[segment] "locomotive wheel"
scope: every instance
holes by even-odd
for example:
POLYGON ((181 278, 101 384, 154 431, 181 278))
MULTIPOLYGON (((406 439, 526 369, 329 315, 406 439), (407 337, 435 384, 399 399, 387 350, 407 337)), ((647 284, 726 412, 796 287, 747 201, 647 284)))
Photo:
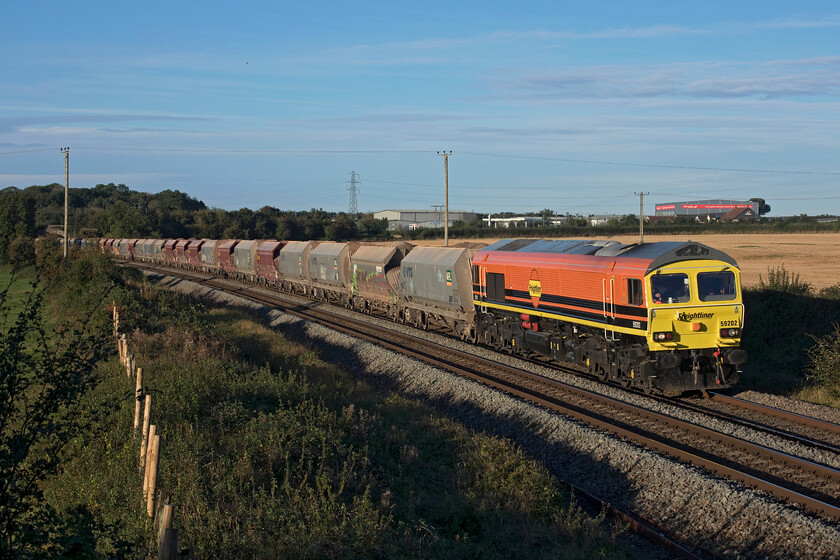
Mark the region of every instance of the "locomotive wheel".
POLYGON ((467 341, 469 344, 476 345, 478 342, 478 332, 476 328, 470 327, 468 330, 467 341))
POLYGON ((620 371, 620 376, 618 380, 620 385, 625 388, 630 388, 633 384, 634 380, 624 371, 620 371))
POLYGON ((594 364, 593 372, 597 379, 602 382, 606 382, 609 378, 609 372, 603 367, 599 363, 594 364))

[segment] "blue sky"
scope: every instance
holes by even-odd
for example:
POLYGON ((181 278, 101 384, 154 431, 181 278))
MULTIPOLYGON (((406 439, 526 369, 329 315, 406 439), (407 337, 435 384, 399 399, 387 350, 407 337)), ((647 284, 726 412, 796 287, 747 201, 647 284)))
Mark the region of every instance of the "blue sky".
POLYGON ((358 210, 431 207, 443 202, 443 160, 435 152, 449 149, 449 208, 480 212, 553 210, 560 213, 637 213, 639 192, 648 193, 646 212, 658 201, 765 197, 774 215, 840 213, 840 3, 807 1, 427 2, 124 2, 102 1, 58 2, 4 2, 0 28, 0 187, 64 182, 63 146, 70 146, 71 188, 112 182, 149 192, 178 188, 215 207, 348 210, 350 171, 359 174, 358 210))

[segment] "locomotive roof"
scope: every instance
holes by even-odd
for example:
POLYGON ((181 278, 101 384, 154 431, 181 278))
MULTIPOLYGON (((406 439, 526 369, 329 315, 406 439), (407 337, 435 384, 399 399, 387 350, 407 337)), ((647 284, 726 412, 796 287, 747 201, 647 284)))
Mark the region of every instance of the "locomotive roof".
POLYGON ((670 263, 683 261, 704 259, 717 260, 737 266, 736 261, 726 253, 703 244, 690 241, 671 241, 651 243, 624 244, 610 240, 557 240, 535 239, 508 239, 497 241, 480 252, 488 251, 534 253, 545 253, 613 257, 617 259, 630 258, 649 260, 648 272, 670 263))

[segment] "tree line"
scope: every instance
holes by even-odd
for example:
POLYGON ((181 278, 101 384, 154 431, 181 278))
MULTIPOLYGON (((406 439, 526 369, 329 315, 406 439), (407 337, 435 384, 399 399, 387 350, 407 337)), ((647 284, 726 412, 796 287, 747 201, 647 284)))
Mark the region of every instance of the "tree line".
MULTIPOLYGON (((109 183, 89 188, 69 188, 69 234, 71 238, 184 238, 314 240, 353 241, 385 240, 398 236, 404 240, 443 238, 443 228, 429 228, 389 233, 387 219, 376 219, 372 213, 353 215, 314 209, 307 211, 291 211, 265 206, 255 211, 248 208, 230 211, 207 207, 204 202, 178 190, 166 190, 153 194, 133 190, 125 185, 109 183)), ((21 189, 9 187, 0 191, 0 264, 17 260, 31 262, 35 252, 33 239, 46 233, 47 226, 63 224, 64 188, 60 183, 21 189)), ((599 237, 632 234, 639 230, 638 216, 631 214, 615 217, 602 224, 592 225, 587 217, 566 215, 559 226, 550 224, 551 219, 562 216, 547 208, 529 215, 542 217, 547 223, 529 228, 489 228, 480 220, 468 223, 456 220, 449 228, 449 237, 462 239, 496 237, 599 237)), ((690 235, 700 233, 743 233, 829 231, 840 231, 840 222, 820 223, 813 217, 798 216, 786 218, 766 218, 737 222, 698 222, 690 217, 647 223, 644 230, 651 234, 690 235)), ((762 215, 771 209, 763 199, 756 198, 762 215)), ((498 212, 491 217, 513 217, 513 212, 498 212)))
MULTIPOLYGON (((256 211, 246 208, 233 211, 207 207, 204 202, 177 190, 167 190, 153 194, 133 190, 123 184, 99 184, 92 188, 70 188, 68 192, 68 231, 71 238, 232 238, 302 240, 315 239, 344 240, 364 240, 381 239, 387 235, 388 219, 376 220, 372 214, 349 215, 316 209, 308 211, 284 211, 271 206, 265 206, 256 211)), ((31 246, 30 240, 46 233, 48 225, 64 224, 64 186, 59 184, 24 188, 9 187, 0 191, 0 264, 8 262, 10 250, 17 250, 15 243, 31 246)))

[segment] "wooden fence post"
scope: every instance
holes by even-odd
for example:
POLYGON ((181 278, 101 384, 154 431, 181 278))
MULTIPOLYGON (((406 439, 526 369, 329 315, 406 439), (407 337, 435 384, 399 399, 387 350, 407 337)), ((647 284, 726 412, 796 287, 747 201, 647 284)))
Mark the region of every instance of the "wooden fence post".
POLYGON ((156 425, 150 425, 146 450, 144 468, 143 498, 146 499, 148 495, 149 481, 149 477, 151 468, 150 464, 151 460, 151 451, 156 433, 156 425))
POLYGON ((177 560, 178 556, 178 529, 168 528, 163 531, 163 536, 161 539, 158 557, 158 560, 177 560))
POLYGON ((158 543, 162 546, 164 538, 164 533, 166 529, 171 529, 172 527, 175 506, 171 504, 167 504, 162 506, 160 513, 160 524, 158 536, 158 543))
POLYGON ((136 437, 139 426, 141 409, 143 404, 142 385, 142 377, 143 369, 138 367, 136 371, 135 407, 135 413, 133 429, 133 437, 136 437))
MULTIPOLYGON (((140 472, 144 472, 143 470, 145 466, 147 449, 147 444, 150 431, 150 412, 152 397, 149 393, 145 397, 144 416, 142 434, 139 468, 140 472)), ((145 484, 144 486, 144 496, 145 494, 145 484)))
POLYGON ((156 488, 159 457, 160 441, 160 436, 156 434, 154 438, 149 457, 149 462, 147 470, 149 471, 149 481, 146 506, 148 517, 154 518, 155 498, 156 488))

